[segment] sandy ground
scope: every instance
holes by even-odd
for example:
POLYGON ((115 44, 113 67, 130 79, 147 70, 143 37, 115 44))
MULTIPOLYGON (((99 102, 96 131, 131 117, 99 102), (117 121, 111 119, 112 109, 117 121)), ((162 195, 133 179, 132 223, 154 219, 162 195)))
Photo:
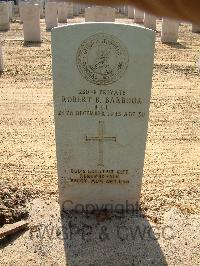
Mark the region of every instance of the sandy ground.
MULTIPOLYGON (((150 115, 142 191, 141 204, 146 216, 145 221, 159 227, 172 222, 174 230, 181 234, 172 241, 158 241, 167 263, 171 265, 200 265, 197 249, 197 229, 199 219, 200 207, 198 187, 200 170, 198 156, 200 152, 199 137, 200 122, 199 118, 200 80, 199 72, 196 66, 200 53, 200 34, 191 33, 191 25, 184 23, 180 25, 179 39, 176 45, 160 44, 160 30, 161 24, 158 19, 157 26, 157 32, 150 115), (165 218, 167 211, 172 209, 173 214, 175 206, 176 210, 173 218, 165 218), (178 229, 176 220, 180 221, 178 229), (187 228, 187 233, 182 229, 187 228)), ((0 77, 0 172, 1 178, 0 183, 1 191, 13 189, 19 191, 24 203, 24 198, 31 203, 30 212, 31 225, 41 217, 50 215, 47 206, 49 206, 48 200, 51 199, 57 216, 51 219, 53 223, 59 221, 59 213, 57 203, 57 182, 54 131, 52 89, 51 62, 51 39, 50 32, 46 32, 44 20, 41 20, 43 43, 36 45, 23 45, 22 23, 16 22, 11 24, 11 30, 5 33, 0 32, 0 37, 3 41, 3 48, 5 71, 0 77), (43 215, 32 212, 38 204, 37 198, 41 198, 43 215)), ((30 231, 13 241, 3 242, 2 256, 0 256, 0 265, 13 265, 17 262, 21 265, 65 265, 62 247, 62 241, 52 247, 48 258, 48 251, 39 250, 29 254, 30 247, 34 246, 30 237, 30 231), (20 258, 19 250, 24 254, 20 258)), ((84 250, 78 249, 72 252, 72 265, 101 265, 100 256, 98 261, 85 259, 80 253, 84 250)), ((108 253, 105 257, 104 265, 149 265, 148 261, 138 262, 138 258, 132 260, 127 257, 127 264, 123 264, 120 260, 110 262, 108 253)), ((68 23, 83 22, 83 18, 70 19, 68 23)), ((91 247, 86 245, 84 249, 85 254, 92 254, 91 247)), ((132 23, 132 20, 118 18, 119 23, 132 23)), ((165 262, 156 261, 153 265, 165 265, 165 262)), ((113 251, 117 258, 124 254, 121 250, 118 255, 113 251)), ((117 245, 122 250, 123 245, 117 245)), ((113 239, 110 244, 116 243, 113 239)), ((3 199, 8 194, 4 193, 3 199)), ((122 221, 127 225, 127 220, 122 221)), ((110 227, 115 228, 115 223, 110 227)), ((20 199, 16 203, 20 205, 20 199)))

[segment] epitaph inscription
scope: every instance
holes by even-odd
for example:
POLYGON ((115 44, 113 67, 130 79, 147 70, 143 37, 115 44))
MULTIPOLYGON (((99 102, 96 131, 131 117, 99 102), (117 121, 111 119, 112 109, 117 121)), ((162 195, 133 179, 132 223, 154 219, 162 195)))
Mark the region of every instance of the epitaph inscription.
POLYGON ((87 80, 92 83, 99 85, 104 85, 113 83, 120 79, 126 70, 128 66, 129 57, 128 52, 125 46, 121 40, 112 35, 103 33, 99 33, 92 36, 83 41, 81 45, 78 50, 76 59, 78 68, 82 76, 87 80))

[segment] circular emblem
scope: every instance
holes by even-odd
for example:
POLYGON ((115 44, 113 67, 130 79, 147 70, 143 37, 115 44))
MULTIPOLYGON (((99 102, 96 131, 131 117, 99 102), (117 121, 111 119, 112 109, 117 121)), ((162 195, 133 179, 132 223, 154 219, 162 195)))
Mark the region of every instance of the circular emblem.
POLYGON ((128 66, 129 58, 127 49, 121 40, 112 35, 103 33, 99 33, 91 36, 82 42, 82 43, 78 49, 76 59, 77 66, 79 71, 84 78, 88 81, 95 84, 100 85, 105 85, 110 84, 115 82, 121 78, 125 72, 128 66))

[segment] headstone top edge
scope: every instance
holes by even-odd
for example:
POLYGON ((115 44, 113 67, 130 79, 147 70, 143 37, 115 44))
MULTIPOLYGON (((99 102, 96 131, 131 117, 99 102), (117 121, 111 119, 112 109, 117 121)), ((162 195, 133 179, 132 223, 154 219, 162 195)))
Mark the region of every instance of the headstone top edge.
POLYGON ((119 27, 123 28, 128 27, 134 29, 138 29, 142 31, 150 34, 155 35, 155 31, 151 29, 147 28, 142 27, 144 26, 136 25, 126 24, 111 22, 85 22, 81 23, 71 24, 59 26, 52 29, 52 33, 64 30, 70 28, 68 27, 72 28, 87 27, 93 25, 103 25, 119 27))

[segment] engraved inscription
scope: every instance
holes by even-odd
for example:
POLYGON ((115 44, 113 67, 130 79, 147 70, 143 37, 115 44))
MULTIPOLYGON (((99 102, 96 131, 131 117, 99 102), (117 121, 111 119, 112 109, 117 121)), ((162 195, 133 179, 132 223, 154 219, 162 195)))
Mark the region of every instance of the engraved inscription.
POLYGON ((112 89, 98 89, 74 89, 73 95, 61 95, 61 105, 59 105, 58 115, 61 117, 67 116, 65 117, 99 117, 101 120, 104 117, 122 117, 126 119, 130 118, 141 119, 145 118, 146 114, 144 110, 144 99, 138 95, 131 96, 125 89, 112 90, 112 89))
POLYGON ((91 83, 99 85, 105 85, 110 84, 115 82, 121 78, 125 72, 128 66, 129 58, 127 49, 121 40, 112 35, 103 33, 100 33, 93 35, 88 38, 84 41, 82 43, 77 51, 76 62, 79 71, 84 78, 91 83))
POLYGON ((129 171, 130 170, 126 169, 120 169, 116 170, 110 169, 90 169, 92 170, 84 169, 71 169, 71 171, 69 175, 68 183, 75 184, 111 184, 126 185, 130 183, 129 176, 128 177, 129 171))

